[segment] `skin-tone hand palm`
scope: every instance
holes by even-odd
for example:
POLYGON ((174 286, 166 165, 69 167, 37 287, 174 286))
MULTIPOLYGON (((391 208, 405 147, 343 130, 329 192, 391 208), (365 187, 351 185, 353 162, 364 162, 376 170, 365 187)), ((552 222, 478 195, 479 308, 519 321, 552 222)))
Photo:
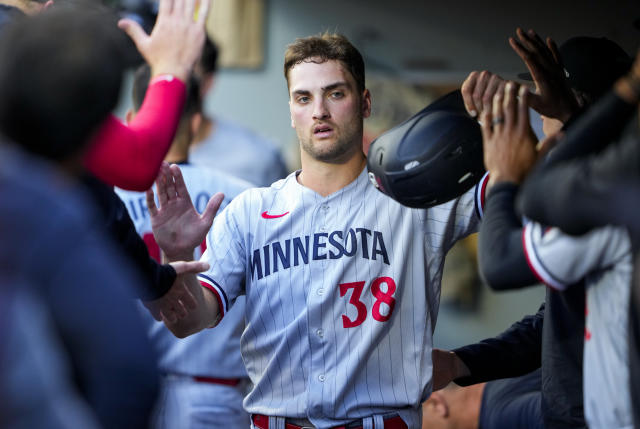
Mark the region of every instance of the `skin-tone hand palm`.
POLYGON ((530 125, 528 110, 528 105, 530 94, 526 87, 520 87, 514 82, 507 82, 504 86, 504 90, 498 91, 494 97, 492 110, 485 109, 482 116, 482 126, 484 157, 485 165, 490 174, 490 185, 501 182, 521 183, 538 159, 538 154, 536 149, 537 139, 530 125))
POLYGON ((127 33, 151 68, 153 77, 162 74, 170 74, 185 82, 196 61, 201 54, 205 39, 205 23, 209 9, 210 0, 159 0, 159 5, 156 23, 150 35, 146 33, 138 23, 130 19, 123 19, 118 22, 118 26, 127 33))
POLYGON ((192 260, 194 249, 201 244, 210 228, 216 213, 224 197, 222 193, 215 194, 209 201, 202 215, 198 214, 191 200, 179 167, 163 162, 156 183, 159 205, 155 202, 153 189, 149 189, 146 194, 146 200, 150 215, 152 227, 155 239, 169 261, 186 260, 192 260))
POLYGON ((568 83, 557 46, 551 38, 547 38, 546 43, 532 30, 525 32, 520 28, 516 29, 517 39, 513 37, 508 39, 513 50, 521 57, 533 78, 537 91, 529 97, 529 106, 542 115, 560 120, 564 123, 579 109, 579 103, 568 83))

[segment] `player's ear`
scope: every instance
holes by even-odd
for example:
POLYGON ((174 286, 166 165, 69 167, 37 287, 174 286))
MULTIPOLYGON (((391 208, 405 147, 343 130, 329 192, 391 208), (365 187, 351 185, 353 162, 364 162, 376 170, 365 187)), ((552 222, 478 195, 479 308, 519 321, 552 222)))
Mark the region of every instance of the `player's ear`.
POLYGON ((372 103, 370 91, 367 89, 365 89, 362 95, 362 110, 363 118, 367 118, 370 116, 372 103))
POLYGON ((449 407, 447 402, 445 398, 441 393, 437 392, 433 392, 427 400, 427 404, 430 409, 433 413, 440 418, 445 418, 449 417, 449 407))

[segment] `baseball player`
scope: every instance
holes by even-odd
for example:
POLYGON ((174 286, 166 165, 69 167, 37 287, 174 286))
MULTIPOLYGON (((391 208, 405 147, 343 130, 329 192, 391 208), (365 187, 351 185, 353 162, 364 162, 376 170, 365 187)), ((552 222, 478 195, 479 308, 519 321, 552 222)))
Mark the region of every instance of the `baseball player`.
MULTIPOLYGON (((368 178, 362 146, 363 119, 371 113, 371 97, 364 85, 364 59, 344 36, 325 34, 296 40, 285 54, 285 76, 288 84, 291 121, 300 141, 302 169, 268 187, 248 190, 232 201, 215 221, 207 236, 207 249, 202 257, 211 267, 201 277, 189 276, 189 290, 198 303, 195 309, 184 305, 185 318, 165 318, 165 324, 178 336, 183 337, 215 325, 225 318, 240 296, 246 296, 245 316, 247 324, 241 339, 242 356, 254 386, 243 405, 252 415, 253 427, 262 429, 311 427, 388 428, 420 428, 422 402, 430 393, 432 336, 437 316, 444 255, 454 242, 477 229, 481 186, 476 186, 454 201, 429 209, 408 209, 378 191, 368 178)), ((160 206, 156 205, 151 192, 146 195, 157 241, 169 259, 188 259, 199 238, 194 235, 191 248, 174 245, 181 224, 159 221, 184 218, 193 213, 178 166, 163 169, 164 178, 159 182, 160 206)), ((189 241, 183 232, 181 242, 189 241)))
MULTIPOLYGON (((240 354, 240 335, 244 328, 244 300, 241 299, 215 332, 205 331, 185 339, 179 340, 167 330, 163 324, 155 320, 144 310, 149 335, 159 355, 159 366, 163 376, 162 390, 154 415, 153 423, 155 428, 237 428, 249 426, 249 417, 242 407, 242 401, 249 382, 240 354)), ((199 213, 204 212, 214 190, 224 192, 223 208, 232 198, 252 186, 247 182, 207 168, 190 165, 187 161, 189 145, 193 135, 192 126, 197 119, 200 111, 199 87, 193 78, 189 85, 185 107, 176 136, 167 155, 167 161, 180 162, 186 185, 191 192, 193 204, 199 213)), ((144 193, 127 191, 118 189, 117 193, 126 205, 138 233, 144 238, 152 256, 159 257, 160 253, 154 239, 144 193)), ((144 99, 150 76, 150 68, 145 65, 138 69, 135 75, 133 91, 133 103, 136 110, 140 107, 144 99)), ((201 247, 196 249, 196 257, 201 256, 201 247)), ((132 119, 134 113, 130 111, 127 119, 132 119)))
POLYGON ((499 266, 503 277, 514 278, 514 286, 536 283, 536 278, 556 290, 564 290, 569 286, 584 280, 586 293, 583 374, 583 389, 585 417, 590 428, 632 428, 629 386, 627 331, 632 266, 631 246, 627 231, 619 228, 609 227, 594 230, 581 236, 569 236, 554 228, 548 228, 532 222, 520 228, 510 220, 514 217, 514 200, 518 185, 523 179, 535 159, 535 137, 528 132, 528 90, 509 82, 503 95, 499 92, 494 97, 493 112, 485 111, 483 115, 483 133, 485 141, 485 161, 495 183, 489 195, 487 210, 487 223, 482 226, 480 249, 492 254, 485 244, 508 250, 512 255, 509 263, 499 262, 495 256, 481 259, 480 266, 488 281, 495 284, 499 266), (534 278, 527 282, 524 275, 511 277, 508 272, 534 273, 534 278), (521 244, 513 246, 517 237, 521 244))

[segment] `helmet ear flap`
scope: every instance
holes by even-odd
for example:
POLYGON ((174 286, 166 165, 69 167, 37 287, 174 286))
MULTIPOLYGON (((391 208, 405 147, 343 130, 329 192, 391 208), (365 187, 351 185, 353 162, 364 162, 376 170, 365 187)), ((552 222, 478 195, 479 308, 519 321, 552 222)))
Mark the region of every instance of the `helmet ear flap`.
POLYGON ((429 208, 457 198, 473 186, 484 174, 482 146, 482 136, 479 124, 466 112, 460 91, 455 91, 440 98, 406 121, 385 133, 372 142, 368 156, 369 178, 378 189, 403 205, 415 208, 429 208))

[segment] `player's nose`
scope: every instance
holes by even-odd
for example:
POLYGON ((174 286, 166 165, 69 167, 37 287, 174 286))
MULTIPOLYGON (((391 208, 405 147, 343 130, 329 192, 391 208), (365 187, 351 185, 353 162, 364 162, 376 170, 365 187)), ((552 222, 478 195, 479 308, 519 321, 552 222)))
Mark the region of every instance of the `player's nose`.
POLYGON ((322 98, 318 98, 314 101, 313 110, 313 119, 325 119, 330 117, 330 113, 326 104, 326 100, 322 98))

